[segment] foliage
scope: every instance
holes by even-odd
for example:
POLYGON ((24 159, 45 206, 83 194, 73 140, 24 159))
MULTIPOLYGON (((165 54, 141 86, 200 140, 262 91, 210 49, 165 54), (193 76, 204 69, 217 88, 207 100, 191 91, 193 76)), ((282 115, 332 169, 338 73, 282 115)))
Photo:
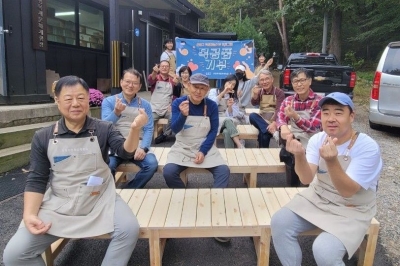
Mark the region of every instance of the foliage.
POLYGON ((364 59, 358 58, 356 58, 355 53, 354 51, 349 51, 345 54, 344 63, 345 64, 347 64, 353 66, 356 70, 360 69, 363 65, 364 63, 364 59))
POLYGON ((264 36, 262 32, 258 32, 252 23, 249 17, 246 16, 246 18, 240 22, 240 21, 235 24, 234 28, 233 28, 237 35, 239 40, 250 39, 254 39, 256 49, 257 53, 263 52, 263 53, 267 54, 268 52, 268 43, 264 36))
MULTIPOLYGON (((286 20, 287 35, 291 52, 310 51, 321 52, 324 16, 324 12, 328 14, 328 31, 331 31, 333 22, 337 17, 333 15, 336 10, 341 12, 339 34, 332 36, 332 32, 328 32, 328 52, 333 38, 339 38, 341 49, 338 49, 343 57, 350 51, 354 54, 354 58, 350 60, 352 65, 359 64, 363 68, 374 69, 381 53, 386 45, 391 41, 400 41, 400 21, 398 17, 400 6, 398 0, 282 0, 284 5, 281 11, 278 6, 279 0, 189 0, 205 13, 206 18, 200 21, 200 31, 213 31, 217 32, 236 31, 236 26, 239 20, 239 13, 242 13, 242 22, 244 22, 243 18, 248 17, 257 33, 262 32, 263 38, 267 40, 269 53, 276 52, 283 59, 283 50, 282 41, 277 27, 277 23, 283 15, 286 20), (315 8, 315 12, 311 15, 309 10, 310 5, 315 8), (361 65, 361 59, 365 62, 361 65)), ((260 49, 256 40, 256 49, 260 49)))
POLYGON ((374 72, 372 71, 362 72, 364 71, 358 71, 357 74, 357 80, 356 85, 354 89, 354 98, 353 100, 361 105, 368 105, 370 96, 370 91, 372 87, 373 78, 374 76, 374 72))
POLYGON ((104 98, 104 97, 102 92, 98 90, 93 88, 89 88, 89 103, 91 107, 97 106, 101 106, 102 102, 104 98))

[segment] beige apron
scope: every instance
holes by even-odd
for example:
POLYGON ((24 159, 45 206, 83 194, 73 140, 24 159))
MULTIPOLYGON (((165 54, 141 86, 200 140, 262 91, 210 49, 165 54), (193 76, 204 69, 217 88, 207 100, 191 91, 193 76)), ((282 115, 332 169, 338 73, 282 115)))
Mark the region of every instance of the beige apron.
POLYGON ((168 154, 167 163, 172 163, 183 166, 198 168, 209 168, 227 164, 226 163, 215 146, 214 144, 205 156, 203 163, 197 164, 193 162, 197 153, 198 153, 201 145, 211 129, 209 117, 207 117, 207 108, 205 98, 204 100, 204 116, 187 116, 184 128, 176 134, 176 140, 168 154))
POLYGON ((130 131, 131 125, 134 120, 139 114, 139 108, 141 108, 141 99, 138 95, 137 97, 138 103, 138 107, 131 107, 127 106, 124 111, 121 112, 121 116, 115 124, 116 127, 126 139, 130 131))
POLYGON ((49 139, 48 156, 51 164, 52 176, 49 189, 46 192, 38 215, 43 222, 47 223, 51 221, 52 225, 48 233, 56 236, 70 238, 82 238, 96 236, 108 233, 114 231, 114 211, 116 195, 114 180, 108 165, 104 162, 98 141, 93 130, 88 131, 93 136, 84 138, 57 138, 58 128, 58 121, 54 130, 54 139, 49 139), (86 186, 89 176, 96 176, 104 179, 102 184, 97 186, 86 186))
POLYGON ((170 69, 169 74, 172 75, 176 75, 176 58, 174 54, 175 53, 167 53, 167 54, 169 57, 169 61, 170 69))
MULTIPOLYGON (((291 119, 289 120, 290 130, 293 134, 295 138, 299 140, 304 148, 306 148, 309 140, 313 135, 317 133, 318 132, 310 133, 306 132, 302 129, 298 127, 296 123, 291 119)), ((313 109, 316 103, 315 99, 312 103, 311 108, 309 109, 304 110, 295 112, 302 118, 309 120, 311 116, 312 109, 313 109)), ((291 105, 293 109, 294 103, 294 98, 296 97, 292 97, 291 105)))
POLYGON ((151 107, 153 112, 162 117, 166 114, 168 110, 172 100, 173 89, 171 84, 169 81, 169 77, 167 81, 157 81, 153 92, 151 96, 151 107))
POLYGON ((260 111, 259 113, 268 124, 269 124, 274 121, 271 120, 275 114, 276 112, 276 97, 275 93, 276 88, 274 86, 274 89, 273 94, 269 95, 264 95, 263 92, 263 88, 260 93, 261 94, 260 105, 259 107, 260 111))
MULTIPOLYGON (((294 199, 285 206, 316 226, 340 239, 347 251, 350 259, 360 245, 369 227, 370 223, 376 212, 376 192, 370 189, 366 190, 362 188, 354 195, 350 198, 345 198, 340 195, 334 186, 328 173, 325 161, 321 158, 319 163, 317 175, 308 188, 296 195, 294 199)), ((353 136, 345 155, 338 156, 339 162, 345 172, 351 161, 351 159, 348 155, 351 148, 356 140, 358 133, 353 136)))

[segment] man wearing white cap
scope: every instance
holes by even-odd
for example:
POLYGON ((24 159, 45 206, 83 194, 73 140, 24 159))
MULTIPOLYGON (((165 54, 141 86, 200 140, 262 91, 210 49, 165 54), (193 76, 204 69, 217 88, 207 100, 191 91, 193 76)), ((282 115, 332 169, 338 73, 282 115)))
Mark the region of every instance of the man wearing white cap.
POLYGON ((382 161, 378 144, 371 138, 365 134, 355 131, 352 127, 355 115, 353 102, 345 93, 334 92, 321 99, 319 102, 322 112, 321 118, 323 131, 312 136, 308 143, 306 153, 302 144, 290 134, 287 139, 286 148, 289 152, 293 153, 295 158, 295 170, 303 184, 309 184, 309 187, 298 194, 286 205, 273 215, 271 222, 272 237, 275 249, 280 260, 283 265, 302 265, 302 255, 297 236, 303 232, 318 228, 323 231, 315 240, 313 244, 313 254, 318 265, 344 265, 343 258, 346 253, 350 259, 361 243, 376 212, 376 192, 379 178, 382 167, 382 161))

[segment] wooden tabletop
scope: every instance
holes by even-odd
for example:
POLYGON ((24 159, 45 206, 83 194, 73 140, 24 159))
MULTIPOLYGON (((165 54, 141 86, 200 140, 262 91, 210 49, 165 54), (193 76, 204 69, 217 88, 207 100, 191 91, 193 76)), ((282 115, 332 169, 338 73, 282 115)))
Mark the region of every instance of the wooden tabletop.
POLYGON ((257 235, 257 230, 262 227, 269 227, 272 215, 294 197, 302 188, 233 188, 215 189, 131 189, 116 190, 129 206, 138 219, 141 229, 141 237, 146 237, 146 229, 160 229, 160 236, 177 238, 184 237, 189 233, 193 237, 211 237, 217 233, 222 234, 240 236, 252 234, 257 235), (182 234, 175 230, 172 236, 168 229, 177 229, 182 230, 182 234))

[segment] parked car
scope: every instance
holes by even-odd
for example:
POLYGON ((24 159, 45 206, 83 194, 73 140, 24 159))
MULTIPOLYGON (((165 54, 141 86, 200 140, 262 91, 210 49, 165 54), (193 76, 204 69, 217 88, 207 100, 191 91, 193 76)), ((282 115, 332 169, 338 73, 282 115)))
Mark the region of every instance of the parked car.
POLYGON ((280 86, 284 91, 286 95, 294 94, 293 88, 290 79, 291 72, 298 68, 306 68, 311 76, 312 80, 311 88, 315 92, 324 95, 333 92, 342 92, 347 94, 353 99, 353 92, 356 82, 356 73, 353 68, 354 67, 340 65, 335 55, 324 53, 304 53, 292 53, 283 67, 280 79, 280 86))
POLYGON ((379 129, 382 125, 396 127, 400 127, 400 106, 399 102, 400 96, 400 41, 389 43, 385 49, 378 64, 373 82, 373 86, 371 90, 370 99, 369 120, 369 124, 372 129, 379 129))

